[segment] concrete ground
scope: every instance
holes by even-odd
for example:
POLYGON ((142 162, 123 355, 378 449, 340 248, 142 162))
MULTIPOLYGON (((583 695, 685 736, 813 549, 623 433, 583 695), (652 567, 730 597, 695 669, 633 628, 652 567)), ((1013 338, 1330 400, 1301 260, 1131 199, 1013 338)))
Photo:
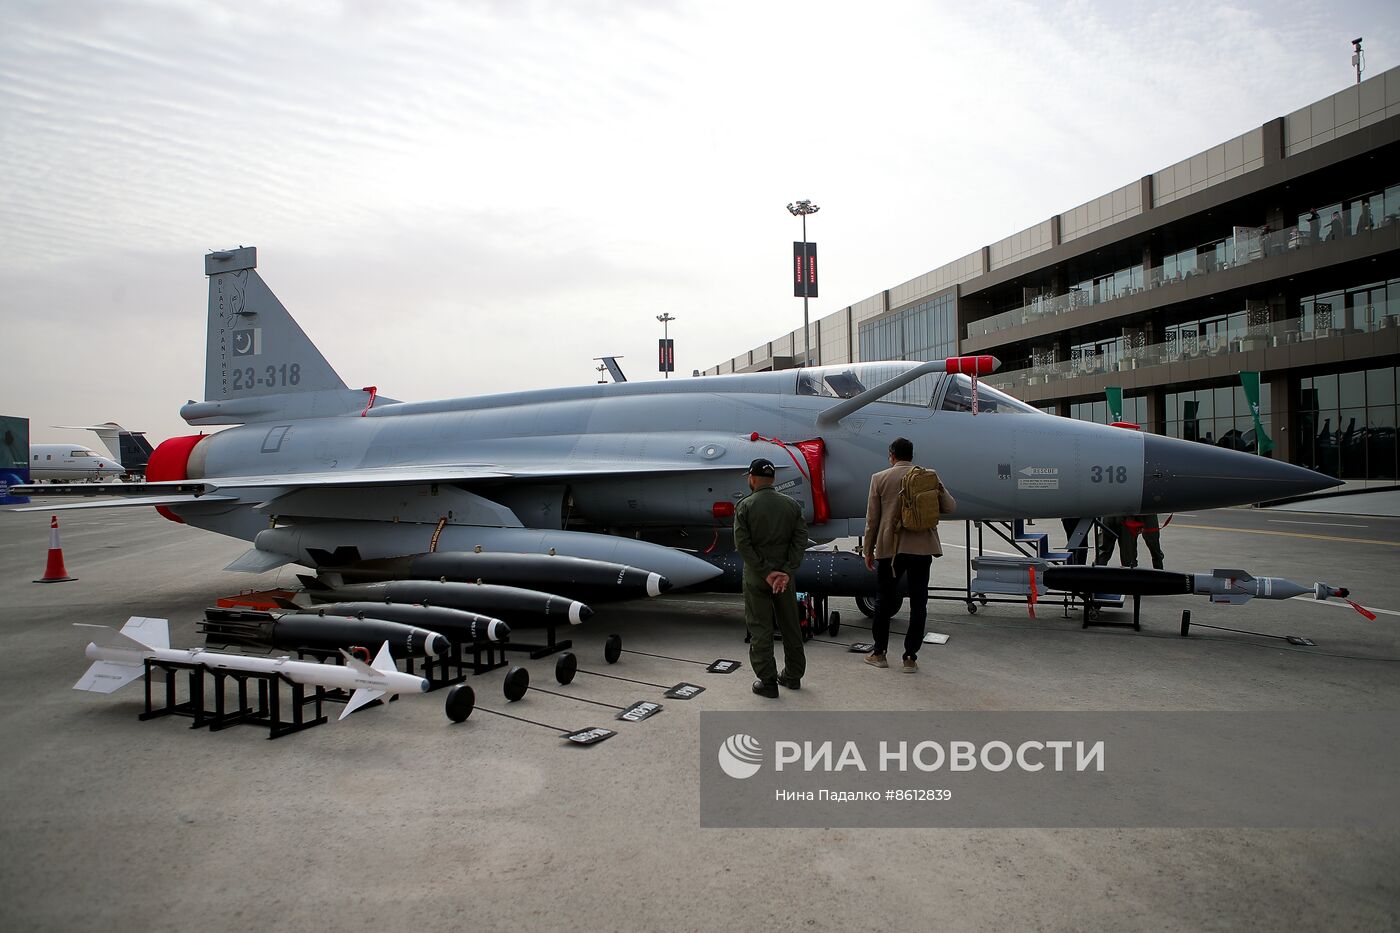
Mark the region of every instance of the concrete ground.
MULTIPOLYGON (((805 689, 770 702, 751 695, 738 598, 684 595, 606 608, 572 633, 583 668, 662 684, 691 679, 709 689, 641 724, 613 723, 611 709, 535 692, 513 705, 501 697, 501 670, 472 679, 482 708, 461 726, 446 720, 442 692, 404 700, 272 742, 251 726, 211 734, 175 717, 140 723, 140 684, 108 697, 70 690, 87 665, 74 621, 119 624, 131 614, 171 618, 173 645, 196 645, 195 622, 217 595, 291 581, 290 569, 249 578, 220 571, 245 545, 161 520, 145 508, 62 514, 66 566, 80 582, 41 586, 49 515, 0 513, 0 655, 6 662, 0 728, 0 924, 5 930, 486 929, 1019 929, 1134 930, 1395 928, 1400 922, 1400 839, 1383 830, 706 830, 698 827, 698 723, 703 710, 1400 710, 1400 519, 1237 509, 1177 516, 1163 534, 1168 567, 1190 571, 1224 567, 1347 586, 1380 617, 1368 623, 1344 604, 1293 601, 1214 608, 1198 597, 1147 600, 1144 631, 1081 627, 1045 604, 1031 621, 1023 605, 993 604, 970 616, 959 602, 932 603, 930 628, 952 638, 923 652, 918 676, 874 670, 836 644, 811 643, 805 689), (693 664, 627 653, 615 668, 602 663, 602 642, 616 631, 631 649, 692 659, 743 658, 745 671, 722 677, 693 664), (570 747, 545 728, 484 713, 486 707, 561 727, 616 726, 618 736, 593 748, 570 747), (1220 631, 1177 636, 1181 608, 1198 622, 1314 638, 1316 649, 1220 631)), ((583 674, 567 689, 556 686, 551 659, 526 661, 536 685, 615 705, 661 697, 652 688, 583 674)), ((962 525, 949 523, 935 584, 962 582, 962 525)), ((838 641, 866 636, 850 600, 833 601, 847 623, 838 641)), ((988 535, 988 550, 1010 550, 988 535)))

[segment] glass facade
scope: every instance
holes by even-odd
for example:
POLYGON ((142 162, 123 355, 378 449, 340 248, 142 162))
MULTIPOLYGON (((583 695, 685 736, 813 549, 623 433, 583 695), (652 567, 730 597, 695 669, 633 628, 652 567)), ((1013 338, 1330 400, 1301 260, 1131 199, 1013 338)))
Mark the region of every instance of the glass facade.
MULTIPOLYGON (((1154 427, 1150 422, 1150 410, 1149 399, 1145 396, 1125 396, 1123 400, 1123 421, 1139 425, 1145 430, 1151 431, 1154 427)), ((1112 423, 1106 399, 1073 403, 1070 407, 1071 418, 1105 424, 1112 423)))
POLYGON ((1299 385, 1299 398, 1294 417, 1295 462, 1342 479, 1397 479, 1397 367, 1389 366, 1302 378, 1299 385))
MULTIPOLYGON (((1257 449, 1256 434, 1251 410, 1242 385, 1237 384, 1166 393, 1166 435, 1252 452, 1257 449)), ((1260 387, 1260 419, 1267 432, 1272 407, 1271 383, 1263 382, 1260 387)))
POLYGON ((859 324, 859 358, 863 361, 890 360, 908 360, 929 361, 957 355, 957 334, 954 297, 952 293, 923 302, 894 314, 859 324))

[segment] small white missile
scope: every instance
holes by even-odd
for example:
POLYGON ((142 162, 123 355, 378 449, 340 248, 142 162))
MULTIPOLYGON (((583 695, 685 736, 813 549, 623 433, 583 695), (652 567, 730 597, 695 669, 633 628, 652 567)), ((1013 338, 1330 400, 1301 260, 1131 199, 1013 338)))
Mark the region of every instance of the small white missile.
POLYGON ((292 660, 288 657, 260 658, 196 649, 173 649, 169 647, 168 621, 163 619, 131 617, 118 633, 106 626, 75 623, 80 627, 93 630, 94 640, 88 644, 84 654, 94 662, 73 689, 109 694, 141 676, 147 659, 202 665, 211 669, 281 674, 297 683, 355 691, 339 719, 382 696, 410 692, 427 692, 430 686, 425 678, 398 672, 386 642, 382 645, 372 664, 366 664, 343 651, 346 662, 344 666, 292 660))

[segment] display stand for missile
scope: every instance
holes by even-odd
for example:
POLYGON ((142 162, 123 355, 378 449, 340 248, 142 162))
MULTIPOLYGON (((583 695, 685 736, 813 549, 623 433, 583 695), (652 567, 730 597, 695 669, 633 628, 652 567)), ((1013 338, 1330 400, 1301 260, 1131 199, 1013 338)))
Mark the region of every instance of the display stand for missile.
POLYGON ((414 673, 414 663, 421 664, 421 675, 429 680, 431 690, 462 682, 468 672, 478 675, 507 666, 505 651, 507 643, 484 641, 464 641, 450 638, 450 651, 436 657, 426 656, 420 659, 408 658, 405 662, 405 672, 414 673), (470 659, 465 655, 470 651, 470 659))
POLYGON ((306 686, 277 673, 211 669, 203 664, 147 658, 145 662, 145 710, 139 717, 143 721, 170 715, 183 715, 193 718, 192 728, 208 727, 211 732, 242 724, 265 726, 269 731, 268 739, 273 739, 328 722, 322 706, 327 690, 320 686, 311 687, 309 698, 306 686), (152 686, 157 669, 164 675, 164 705, 156 706, 152 686), (180 672, 188 674, 189 698, 183 702, 176 701, 176 682, 180 672), (230 679, 237 684, 237 709, 229 710, 227 704, 227 686, 230 679), (257 684, 256 705, 249 704, 249 680, 257 684), (287 716, 283 716, 284 707, 282 689, 285 684, 291 695, 285 705, 287 716), (208 708, 206 689, 212 685, 213 709, 208 708), (314 715, 307 718, 306 704, 314 704, 314 715))
POLYGON ((557 623, 549 622, 544 627, 546 634, 546 640, 544 644, 538 644, 510 641, 498 645, 504 651, 517 651, 528 652, 531 659, 539 659, 560 652, 566 651, 572 648, 572 639, 556 639, 557 623))

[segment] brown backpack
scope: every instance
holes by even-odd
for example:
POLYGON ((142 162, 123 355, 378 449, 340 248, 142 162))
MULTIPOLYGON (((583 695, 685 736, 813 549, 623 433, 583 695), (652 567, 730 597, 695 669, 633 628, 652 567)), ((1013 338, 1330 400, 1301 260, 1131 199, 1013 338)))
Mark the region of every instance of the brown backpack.
POLYGON ((919 532, 937 529, 941 512, 940 499, 942 484, 936 472, 914 465, 902 478, 899 497, 900 511, 899 530, 919 532))

